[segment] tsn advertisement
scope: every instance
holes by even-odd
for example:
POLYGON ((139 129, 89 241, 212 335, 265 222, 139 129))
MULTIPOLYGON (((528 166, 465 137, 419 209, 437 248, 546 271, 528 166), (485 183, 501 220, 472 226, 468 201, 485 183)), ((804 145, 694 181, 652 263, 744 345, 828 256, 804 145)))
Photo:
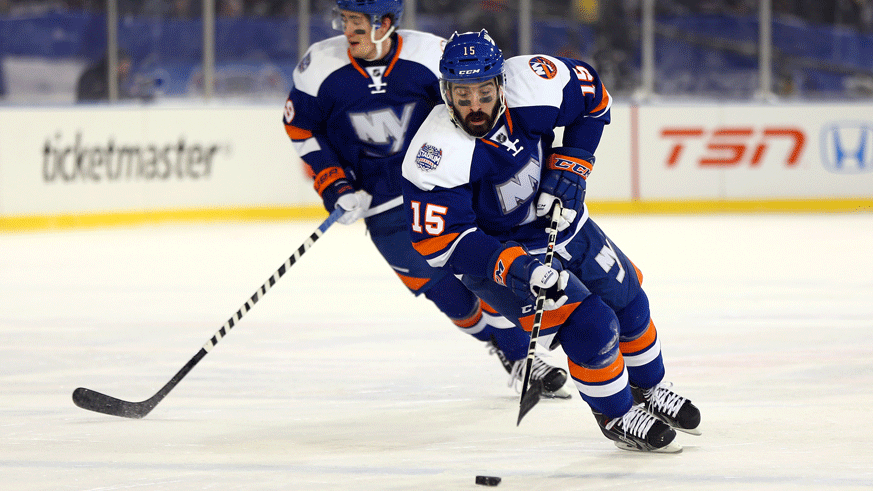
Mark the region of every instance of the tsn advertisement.
POLYGON ((637 168, 631 177, 639 200, 788 200, 873 198, 873 106, 850 104, 817 105, 742 105, 646 106, 637 108, 639 146, 637 168))
POLYGON ((91 107, 34 109, 0 108, 0 216, 12 216, 141 212, 157 210, 226 209, 286 206, 311 201, 312 188, 305 186, 299 162, 281 124, 281 104, 271 108, 235 107, 208 108, 130 107, 91 107))
MULTIPOLYGON (((0 108, 0 218, 13 217, 226 209, 317 209, 321 205, 281 124, 282 104, 259 106, 146 106, 43 108, 0 108)), ((614 202, 818 200, 873 199, 873 105, 837 104, 743 105, 690 104, 614 105, 611 124, 604 131, 588 186, 587 201, 614 202)), ((390 134, 389 128, 369 128, 371 134, 390 134)))

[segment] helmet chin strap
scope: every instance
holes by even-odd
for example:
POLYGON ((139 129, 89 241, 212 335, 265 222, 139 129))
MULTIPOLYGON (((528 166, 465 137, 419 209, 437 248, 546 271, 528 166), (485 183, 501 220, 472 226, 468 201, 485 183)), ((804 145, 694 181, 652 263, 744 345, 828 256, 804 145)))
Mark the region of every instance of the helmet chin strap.
POLYGON ((376 53, 374 57, 370 58, 365 58, 366 61, 374 61, 382 58, 383 54, 383 46, 384 42, 388 39, 395 30, 395 26, 393 24, 387 31, 385 35, 381 39, 377 40, 375 38, 375 28, 371 29, 370 36, 371 42, 375 43, 376 49, 376 53))

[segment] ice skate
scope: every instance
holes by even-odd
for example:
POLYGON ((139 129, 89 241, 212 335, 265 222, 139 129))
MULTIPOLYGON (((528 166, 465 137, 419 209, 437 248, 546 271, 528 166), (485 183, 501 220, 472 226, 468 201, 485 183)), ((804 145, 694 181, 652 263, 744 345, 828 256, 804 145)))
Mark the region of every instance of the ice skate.
MULTIPOLYGON (((567 399, 572 398, 572 393, 565 386, 568 377, 566 370, 549 365, 535 354, 531 371, 531 382, 538 381, 542 383, 543 389, 541 396, 547 398, 567 399)), ((514 361, 507 359, 505 355, 494 343, 493 339, 486 343, 489 348, 490 354, 496 354, 504 367, 510 375, 509 386, 515 386, 518 382, 523 380, 526 363, 526 358, 514 361)))
POLYGON ((693 405, 691 401, 677 394, 671 390, 672 383, 662 382, 652 388, 647 390, 631 385, 632 394, 636 403, 643 403, 647 410, 675 429, 694 435, 702 435, 699 429, 700 419, 700 413, 697 407, 693 405))
POLYGON ((647 411, 642 404, 636 404, 626 414, 620 417, 610 419, 601 413, 594 412, 598 425, 605 436, 613 441, 617 447, 624 450, 648 452, 669 453, 676 453, 681 451, 682 447, 674 441, 676 433, 671 427, 647 411))

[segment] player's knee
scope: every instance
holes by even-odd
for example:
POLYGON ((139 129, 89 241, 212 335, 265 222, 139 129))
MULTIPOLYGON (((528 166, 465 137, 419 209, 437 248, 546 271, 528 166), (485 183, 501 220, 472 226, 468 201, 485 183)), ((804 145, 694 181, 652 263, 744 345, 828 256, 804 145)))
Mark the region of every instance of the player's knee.
POLYGON ((615 357, 618 351, 619 335, 618 321, 613 311, 596 295, 592 294, 581 303, 561 327, 557 336, 563 349, 570 359, 576 363, 586 366, 599 366, 615 357))
POLYGON ((476 296, 471 292, 455 277, 451 275, 445 276, 424 293, 425 297, 434 303, 438 309, 453 320, 462 320, 472 316, 481 315, 481 310, 476 296))
POLYGON ((649 301, 644 291, 640 290, 637 296, 626 306, 622 309, 616 312, 622 338, 635 338, 647 329, 650 319, 649 301))

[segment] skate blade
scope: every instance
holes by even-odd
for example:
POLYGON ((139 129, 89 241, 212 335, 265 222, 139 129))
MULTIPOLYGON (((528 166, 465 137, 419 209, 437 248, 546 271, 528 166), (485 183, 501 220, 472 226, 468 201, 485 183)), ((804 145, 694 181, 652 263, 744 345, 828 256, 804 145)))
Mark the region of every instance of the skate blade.
POLYGON ((683 449, 681 445, 674 441, 664 447, 656 449, 646 450, 621 442, 615 441, 613 443, 620 449, 629 451, 649 453, 680 453, 683 449))
POLYGON ((702 435, 702 433, 699 429, 699 428, 688 429, 682 428, 678 426, 671 426, 674 430, 683 432, 689 434, 693 435, 698 436, 702 435))
POLYGON ((544 390, 541 394, 541 397, 545 398, 554 399, 568 399, 572 398, 572 393, 564 386, 553 392, 548 392, 544 390))

